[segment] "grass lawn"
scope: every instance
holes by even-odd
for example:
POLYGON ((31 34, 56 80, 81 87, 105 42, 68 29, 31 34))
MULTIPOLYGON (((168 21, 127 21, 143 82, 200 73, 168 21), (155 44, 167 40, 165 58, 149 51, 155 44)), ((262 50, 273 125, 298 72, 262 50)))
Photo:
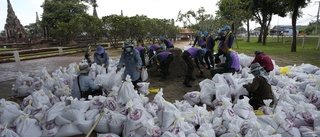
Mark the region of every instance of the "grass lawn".
POLYGON ((280 66, 292 65, 297 64, 295 65, 300 65, 303 63, 309 63, 316 66, 320 67, 320 49, 316 49, 318 48, 318 41, 319 37, 305 38, 305 41, 304 48, 302 48, 302 42, 303 38, 297 38, 297 48, 296 52, 291 52, 291 37, 284 37, 283 40, 280 36, 278 43, 278 38, 276 37, 268 37, 267 40, 267 45, 262 45, 261 43, 257 43, 257 37, 251 37, 250 42, 246 42, 246 38, 242 39, 238 39, 237 42, 235 40, 234 46, 234 50, 235 50, 239 53, 243 53, 247 55, 253 56, 254 50, 258 50, 262 51, 267 54, 274 60, 275 60, 276 64, 280 66))

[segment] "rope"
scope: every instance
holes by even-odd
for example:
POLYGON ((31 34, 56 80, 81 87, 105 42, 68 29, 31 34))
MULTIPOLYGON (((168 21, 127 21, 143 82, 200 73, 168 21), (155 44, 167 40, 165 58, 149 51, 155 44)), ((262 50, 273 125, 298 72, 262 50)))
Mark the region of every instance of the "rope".
POLYGON ((99 117, 93 126, 89 131, 87 135, 84 137, 89 137, 95 128, 97 126, 103 115, 103 112, 100 112, 100 116, 99 117))

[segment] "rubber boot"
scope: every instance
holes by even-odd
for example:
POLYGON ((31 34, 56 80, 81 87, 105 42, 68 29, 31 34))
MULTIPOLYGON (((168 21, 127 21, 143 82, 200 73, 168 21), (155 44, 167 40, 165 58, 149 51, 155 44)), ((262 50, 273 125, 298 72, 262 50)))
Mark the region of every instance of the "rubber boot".
POLYGON ((183 83, 184 86, 188 87, 192 87, 192 85, 190 85, 189 80, 190 78, 187 76, 183 83))

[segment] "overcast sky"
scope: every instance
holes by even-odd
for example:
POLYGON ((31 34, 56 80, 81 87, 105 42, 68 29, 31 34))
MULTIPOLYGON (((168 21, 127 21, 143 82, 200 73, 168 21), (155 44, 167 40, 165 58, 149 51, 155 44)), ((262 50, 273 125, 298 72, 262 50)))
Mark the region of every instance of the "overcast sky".
MULTIPOLYGON (((172 19, 172 18, 176 19, 179 11, 183 13, 187 12, 188 10, 192 10, 196 11, 201 7, 205 7, 206 13, 215 15, 215 11, 218 9, 216 3, 220 0, 97 0, 98 5, 97 12, 99 17, 105 16, 113 14, 120 14, 122 9, 125 16, 144 15, 148 16, 149 18, 172 19)), ((27 25, 30 23, 34 23, 36 19, 36 12, 38 12, 40 19, 43 12, 42 8, 40 6, 45 0, 10 0, 11 3, 16 15, 19 19, 22 25, 27 25)), ((298 19, 297 25, 307 25, 313 19, 315 22, 319 4, 313 1, 317 0, 311 0, 311 3, 307 7, 303 9, 303 17, 298 19)), ((0 30, 4 30, 4 25, 6 20, 7 14, 7 0, 0 0, 0 30)), ((291 21, 290 16, 283 18, 274 15, 270 26, 272 27, 275 25, 291 25, 291 21)), ((250 27, 257 27, 260 26, 256 23, 252 22, 250 27)), ((88 9, 88 13, 92 15, 92 8, 88 9)), ((182 23, 175 23, 179 25, 182 25, 182 23)))

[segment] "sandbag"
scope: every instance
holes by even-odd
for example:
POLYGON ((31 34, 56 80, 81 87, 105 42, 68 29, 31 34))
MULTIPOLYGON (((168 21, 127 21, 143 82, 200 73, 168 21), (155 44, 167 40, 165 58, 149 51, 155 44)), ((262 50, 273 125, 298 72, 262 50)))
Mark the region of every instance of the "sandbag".
POLYGON ((200 103, 200 92, 196 91, 191 91, 193 92, 189 92, 184 95, 183 98, 188 101, 191 106, 193 106, 200 103))
POLYGON ((147 68, 143 67, 141 71, 141 79, 143 82, 147 80, 148 78, 148 73, 147 68))
POLYGON ((56 135, 57 136, 72 136, 81 135, 82 133, 82 131, 78 128, 76 124, 70 123, 71 124, 66 124, 62 126, 61 126, 56 135))

